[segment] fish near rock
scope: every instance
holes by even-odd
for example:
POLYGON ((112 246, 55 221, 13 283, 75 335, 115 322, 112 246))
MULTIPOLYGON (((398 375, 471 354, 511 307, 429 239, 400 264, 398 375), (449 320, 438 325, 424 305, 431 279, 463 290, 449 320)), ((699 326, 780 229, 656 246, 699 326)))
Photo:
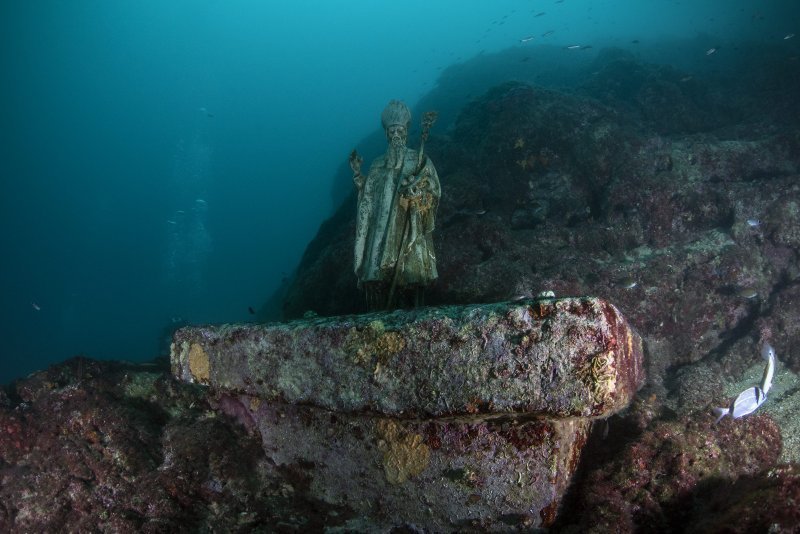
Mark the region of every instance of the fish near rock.
POLYGON ((761 355, 767 362, 760 386, 754 386, 743 391, 733 400, 729 407, 718 407, 713 409, 717 417, 716 424, 728 414, 735 419, 748 415, 760 407, 767 400, 767 393, 771 388, 774 373, 776 356, 773 348, 769 343, 765 343, 762 348, 761 355))

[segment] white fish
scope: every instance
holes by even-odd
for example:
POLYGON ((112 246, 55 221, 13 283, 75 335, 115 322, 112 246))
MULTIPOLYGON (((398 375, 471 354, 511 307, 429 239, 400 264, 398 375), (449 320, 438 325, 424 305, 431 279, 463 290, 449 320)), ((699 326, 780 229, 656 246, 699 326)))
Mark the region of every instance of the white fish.
POLYGON ((39 310, 40 312, 41 308, 36 302, 31 302, 31 305, 34 310, 38 312, 39 310))
POLYGON ((583 47, 580 45, 570 45, 565 47, 565 48, 569 50, 575 49, 579 49, 583 47))
POLYGON ((200 198, 199 198, 195 200, 196 203, 202 205, 206 205, 207 203, 204 199, 200 198))
POLYGON ((717 416, 716 423, 729 414, 733 419, 735 419, 748 415, 756 410, 766 399, 766 395, 760 387, 755 386, 740 393, 733 401, 728 408, 717 407, 713 409, 717 416))
POLYGON ((519 39, 520 43, 525 43, 530 41, 534 39, 534 36, 529 36, 519 39))
POLYGON ((717 52, 719 50, 715 47, 712 47, 706 51, 706 55, 709 56, 717 52))
POLYGON ((747 219, 746 222, 750 227, 758 227, 761 223, 759 219, 755 219, 751 218, 752 219, 747 219))
POLYGON ((764 359, 768 361, 762 379, 761 388, 764 392, 766 394, 771 387, 774 373, 776 359, 776 355, 774 350, 769 343, 765 343, 762 349, 761 354, 764 359))
POLYGON ((794 37, 796 35, 793 33, 789 33, 782 39, 784 40, 788 40, 794 37))
POLYGON ((763 374, 760 386, 755 386, 747 389, 738 395, 727 408, 721 407, 714 408, 714 411, 717 416, 716 423, 729 414, 733 419, 735 419, 748 415, 753 412, 763 404, 767 398, 767 393, 771 387, 774 374, 775 364, 776 358, 774 349, 766 342, 761 351, 762 357, 767 360, 767 364, 763 374))

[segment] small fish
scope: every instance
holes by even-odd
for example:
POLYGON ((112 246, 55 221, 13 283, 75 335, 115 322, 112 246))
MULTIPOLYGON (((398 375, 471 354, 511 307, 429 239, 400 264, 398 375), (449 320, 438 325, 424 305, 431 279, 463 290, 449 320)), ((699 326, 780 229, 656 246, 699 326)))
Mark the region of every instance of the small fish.
POLYGON ((485 215, 488 211, 485 209, 462 209, 457 211, 448 219, 448 223, 467 217, 477 216, 479 217, 485 215))
POLYGON ((759 219, 755 219, 751 218, 746 220, 747 225, 754 228, 760 226, 761 222, 759 219))
POLYGON ((746 299, 752 299, 757 298, 758 294, 757 290, 751 287, 747 287, 740 290, 737 294, 740 297, 746 299))
POLYGON ((640 44, 640 41, 637 39, 635 39, 631 41, 631 44, 640 44))
POLYGON ((716 422, 718 422, 728 414, 734 419, 740 418, 753 412, 765 402, 767 398, 767 393, 771 388, 776 361, 776 356, 774 350, 769 343, 765 343, 761 351, 762 357, 767 360, 767 364, 765 368, 760 386, 755 386, 747 389, 738 395, 727 408, 720 407, 714 408, 714 412, 717 416, 716 422))
POLYGON ((248 306, 248 310, 249 314, 254 315, 256 314, 255 310, 250 306, 248 306))
POLYGON ((792 39, 795 35, 794 33, 790 33, 783 37, 783 40, 787 40, 792 39))
POLYGON ((591 45, 585 45, 580 47, 581 50, 590 49, 594 47, 591 45))
POLYGON ((582 48, 581 45, 568 45, 570 46, 565 46, 565 49, 571 50, 575 49, 579 49, 582 48))
POLYGON ((630 277, 625 277, 618 281, 618 285, 624 289, 632 289, 636 287, 638 283, 634 278, 630 277))
POLYGON ((680 79, 680 82, 683 83, 687 82, 693 79, 693 76, 689 75, 690 76, 686 76, 680 79))
POLYGON ((553 30, 549 30, 541 35, 541 37, 546 37, 553 34, 554 32, 553 30))
POLYGON ((711 47, 713 48, 709 48, 706 52, 705 55, 709 56, 716 53, 718 50, 719 49, 715 47, 711 47))
POLYGON ((533 40, 534 38, 534 36, 526 36, 526 37, 519 39, 520 43, 525 43, 533 40))
POLYGON ((763 359, 767 360, 767 364, 762 379, 761 388, 764 392, 766 394, 771 388, 773 378, 776 359, 776 354, 774 348, 768 343, 766 343, 762 346, 761 355, 763 359))
POLYGON ((543 16, 547 13, 545 12, 541 12, 537 13, 534 17, 534 18, 543 16))
POLYGON ((41 311, 41 307, 35 302, 31 302, 31 305, 34 310, 38 312, 39 311, 41 311))
POLYGON ((205 107, 201 107, 200 109, 199 107, 199 111, 207 116, 207 117, 212 118, 215 116, 209 112, 208 111, 205 107))
POLYGON ((742 392, 733 400, 728 408, 720 407, 714 408, 714 413, 718 416, 714 423, 717 423, 727 415, 730 415, 734 420, 754 412, 766 399, 766 395, 760 387, 754 386, 742 392))
POLYGON ((170 219, 166 221, 167 223, 171 225, 175 225, 177 224, 176 221, 170 219))
POLYGON ((195 200, 196 203, 200 205, 207 205, 207 203, 204 199, 200 198, 199 198, 195 200))

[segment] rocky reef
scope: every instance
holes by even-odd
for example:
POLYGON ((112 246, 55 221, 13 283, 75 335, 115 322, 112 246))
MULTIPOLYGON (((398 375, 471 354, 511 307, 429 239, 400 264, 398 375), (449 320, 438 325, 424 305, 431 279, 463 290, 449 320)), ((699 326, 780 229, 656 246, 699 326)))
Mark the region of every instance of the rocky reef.
MULTIPOLYGON (((675 69, 638 63, 623 53, 599 54, 586 81, 568 93, 512 81, 495 87, 463 108, 451 132, 430 138, 428 151, 439 166, 443 191, 435 235, 440 277, 426 299, 431 304, 493 302, 550 290, 557 295, 596 295, 613 301, 645 338, 651 390, 683 407, 700 408, 721 396, 723 383, 757 361, 758 343, 769 340, 776 347, 781 362, 794 372, 800 371, 798 328, 792 314, 797 294, 800 189, 797 178, 800 161, 800 110, 774 88, 731 85, 724 98, 715 92, 714 80, 702 81, 675 69), (699 400, 687 388, 670 388, 666 382, 690 380, 678 367, 701 362, 712 375, 699 400)), ((346 203, 311 243, 285 301, 285 317, 298 317, 310 310, 323 316, 363 311, 350 267, 340 259, 352 251, 354 207, 346 203)), ((781 91, 800 84, 791 76, 778 84, 781 91)), ((764 67, 753 65, 753 77, 767 79, 764 67)))
MULTIPOLYGON (((560 410, 556 424, 499 417, 490 401, 502 398, 484 382, 434 383, 441 396, 427 395, 428 405, 408 405, 425 383, 399 381, 390 366, 414 362, 421 349, 373 317, 351 316, 355 334, 326 339, 364 349, 343 368, 322 357, 315 368, 336 371, 353 395, 339 398, 290 365, 260 369, 276 383, 238 382, 214 361, 196 334, 220 348, 236 333, 243 344, 255 327, 231 327, 223 337, 212 328, 178 336, 193 384, 175 379, 165 361, 145 366, 76 358, 11 384, 0 395, 0 531, 175 531, 278 532, 368 530, 376 525, 364 519, 398 507, 409 480, 447 484, 451 493, 433 493, 429 503, 414 503, 440 521, 457 504, 467 512, 452 529, 575 532, 792 532, 800 528, 800 440, 798 428, 800 217, 800 82, 795 60, 768 49, 741 56, 734 72, 749 72, 747 79, 650 64, 611 49, 599 53, 569 75, 568 89, 521 76, 463 97, 464 106, 447 110, 449 128, 435 129, 426 146, 439 171, 443 191, 435 235, 440 277, 427 294, 428 305, 451 307, 533 306, 539 293, 552 290, 558 302, 589 294, 611 304, 641 337, 646 384, 607 412, 588 401, 560 410), (586 415, 596 419, 578 424, 564 450, 581 452, 558 465, 570 478, 533 513, 519 511, 535 473, 524 460, 551 450, 566 421, 586 415), (761 379, 760 345, 768 341, 776 349, 778 366, 768 400, 754 415, 715 424, 711 411, 761 379), (376 511, 323 494, 319 480, 333 482, 348 475, 337 468, 337 455, 347 449, 374 459, 351 480, 359 497, 380 487, 393 489, 376 511), (523 473, 504 487, 516 501, 494 502, 490 474, 501 468, 523 473), (370 385, 394 386, 391 397, 381 397, 370 385)), ((283 315, 325 327, 332 318, 365 311, 349 262, 353 246, 355 213, 352 196, 320 229, 286 293, 283 315)), ((493 377, 520 390, 525 369, 501 360, 525 345, 522 336, 497 336, 493 377)), ((453 335, 428 341, 443 350, 485 339, 453 335)), ((396 532, 420 532, 416 523, 394 524, 396 532)), ((528 405, 548 401, 546 395, 522 397, 528 405)), ((534 64, 516 57, 512 73, 534 64)), ((585 380, 592 368, 569 368, 585 380)), ((287 348, 300 342, 287 334, 287 348)))
MULTIPOLYGON (((430 304, 493 302, 552 290, 556 296, 597 295, 614 303, 643 337, 648 381, 630 411, 611 418, 608 442, 590 440, 584 451, 613 447, 617 462, 585 463, 574 492, 587 495, 605 476, 621 480, 631 475, 618 455, 636 455, 644 441, 664 441, 669 426, 675 435, 692 423, 703 440, 718 448, 733 431, 723 453, 695 450, 689 441, 670 445, 670 462, 688 461, 693 454, 712 465, 688 477, 669 469, 646 480, 657 491, 635 509, 579 499, 564 504, 563 518, 575 517, 575 511, 606 514, 627 528, 689 529, 666 520, 680 509, 683 517, 710 526, 718 510, 706 490, 732 491, 730 502, 745 503, 743 492, 795 487, 798 459, 796 383, 800 365, 799 338, 796 318, 800 248, 796 229, 800 227, 800 105, 788 95, 800 92, 800 83, 790 58, 764 50, 739 59, 736 69, 745 69, 759 83, 733 79, 729 73, 689 73, 673 67, 646 64, 620 51, 604 51, 587 67, 583 80, 566 90, 515 81, 495 86, 465 105, 449 130, 432 136, 427 147, 439 170, 443 192, 437 220, 436 245, 440 278, 426 298, 430 304), (757 417, 713 425, 712 406, 724 406, 744 388, 758 384, 763 367, 758 346, 769 341, 778 353, 777 386, 757 417), (759 460, 725 466, 731 450, 759 460), (770 439, 752 440, 739 430, 752 425, 770 439), (676 484, 686 485, 676 498, 676 484)), ((340 257, 351 252, 353 206, 347 202, 310 245, 285 302, 284 315, 294 318, 310 310, 322 315, 359 312, 364 306, 353 291, 355 278, 340 257)), ((769 507, 778 530, 796 528, 797 519, 788 502, 777 499, 769 507)), ((767 515, 748 506, 741 524, 771 525, 767 515)), ((719 525, 739 530, 728 518, 719 525)), ((569 520, 556 523, 569 531, 569 520)))
POLYGON ((552 525, 565 490, 569 487, 594 419, 608 416, 627 406, 644 380, 641 341, 611 304, 595 299, 544 299, 523 302, 441 308, 270 324, 182 328, 174 336, 171 374, 160 364, 136 365, 76 358, 18 382, 0 401, 0 471, 2 475, 0 527, 5 531, 91 530, 126 532, 158 532, 191 529, 307 531, 338 528, 349 531, 419 528, 438 530, 527 528, 552 525))
POLYGON ((291 505, 293 489, 270 484, 260 442, 247 434, 246 430, 213 412, 204 391, 174 382, 164 361, 158 365, 129 365, 76 358, 18 382, 8 396, 3 395, 0 411, 0 530, 7 532, 170 532, 209 529, 249 533, 254 525, 275 524, 313 525, 312 515, 291 505))

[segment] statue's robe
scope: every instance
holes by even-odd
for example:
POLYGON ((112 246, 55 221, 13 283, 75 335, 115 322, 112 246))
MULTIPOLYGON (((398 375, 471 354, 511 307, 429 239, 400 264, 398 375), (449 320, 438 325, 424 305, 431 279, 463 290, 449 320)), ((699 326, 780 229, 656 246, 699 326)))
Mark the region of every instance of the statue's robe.
POLYGON ((427 285, 438 277, 432 237, 441 189, 436 169, 428 158, 424 157, 424 166, 417 176, 421 178, 418 188, 419 194, 409 202, 401 194, 400 182, 406 178, 415 179, 413 175, 420 163, 417 150, 406 148, 401 164, 396 167, 390 165, 386 154, 375 159, 359 191, 355 248, 355 270, 359 283, 380 281, 390 284, 395 283, 400 287, 412 285, 427 285))

